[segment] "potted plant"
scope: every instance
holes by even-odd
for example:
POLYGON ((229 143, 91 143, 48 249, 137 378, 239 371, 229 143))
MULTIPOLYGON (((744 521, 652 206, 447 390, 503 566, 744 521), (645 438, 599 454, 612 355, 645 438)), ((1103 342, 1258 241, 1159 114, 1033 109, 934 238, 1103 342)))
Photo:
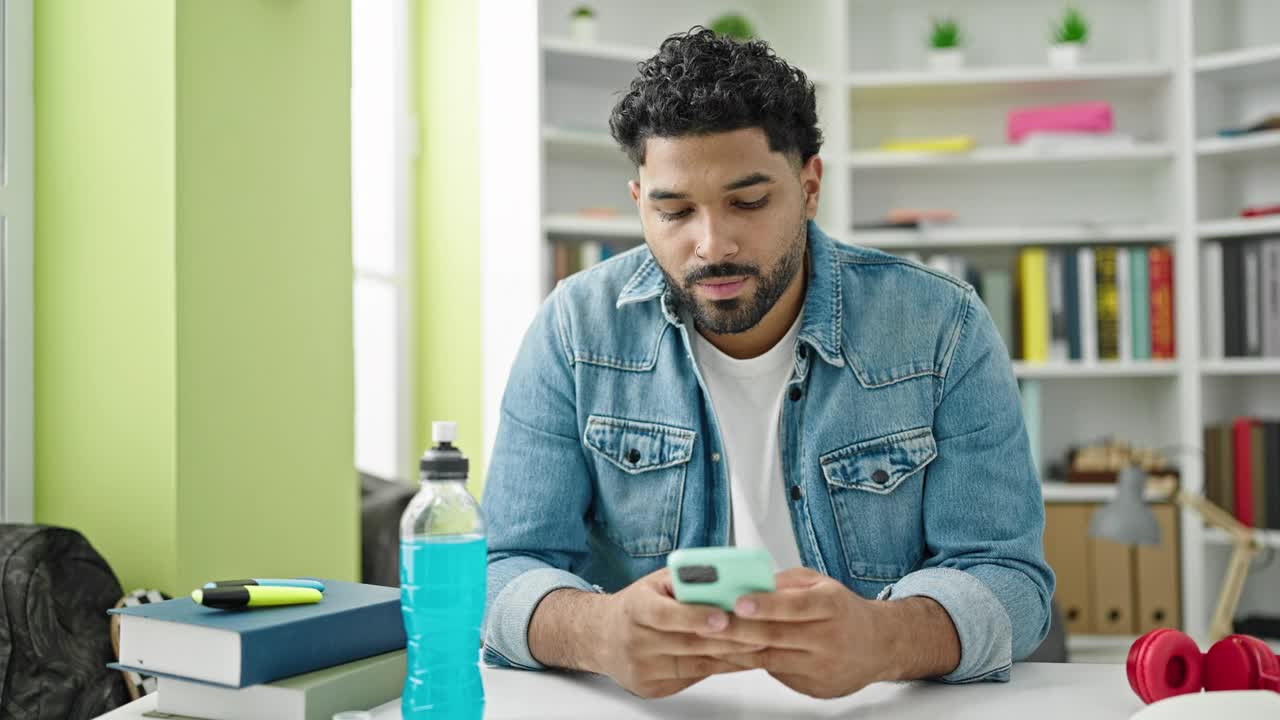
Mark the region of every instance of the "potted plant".
POLYGON ((711 30, 720 35, 726 36, 736 41, 743 42, 751 40, 756 36, 754 26, 743 16, 736 13, 727 13, 713 20, 710 26, 711 30))
POLYGON ((932 20, 932 30, 930 36, 930 49, 928 57, 929 66, 936 71, 956 71, 964 65, 964 55, 961 45, 961 38, 957 23, 954 19, 948 18, 936 19, 932 20))
POLYGON ((1088 23, 1080 12, 1075 7, 1068 7, 1061 22, 1052 26, 1051 43, 1048 52, 1049 65, 1059 68, 1071 68, 1079 66, 1081 51, 1087 40, 1089 29, 1088 23))
POLYGON ((594 10, 588 5, 579 5, 572 12, 570 16, 570 34, 575 41, 587 43, 595 42, 596 37, 596 18, 594 10))

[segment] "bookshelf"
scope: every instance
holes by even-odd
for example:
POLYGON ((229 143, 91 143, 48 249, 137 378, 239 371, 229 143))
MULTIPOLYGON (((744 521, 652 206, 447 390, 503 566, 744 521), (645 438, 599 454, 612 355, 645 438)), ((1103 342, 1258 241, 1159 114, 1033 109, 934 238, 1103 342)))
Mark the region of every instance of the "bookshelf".
MULTIPOLYGON (((1042 468, 1073 444, 1110 436, 1151 447, 1174 448, 1185 488, 1202 489, 1202 426, 1247 413, 1280 417, 1280 359, 1201 357, 1199 251, 1206 242, 1280 235, 1280 218, 1236 218, 1241 205, 1266 203, 1280 185, 1280 133, 1236 138, 1217 138, 1217 128, 1246 123, 1280 106, 1280 4, 1270 0, 1082 0, 1076 3, 1093 24, 1090 46, 1079 68, 1060 70, 1046 64, 1045 26, 1063 7, 1054 0, 799 0, 794 3, 743 0, 734 4, 784 56, 814 77, 825 138, 823 200, 818 221, 830 235, 845 242, 903 253, 951 253, 1003 263, 1023 246, 1166 246, 1174 252, 1176 359, 1164 361, 1014 364, 1015 376, 1042 386, 1042 468), (1005 144, 1004 116, 1012 107, 1088 100, 1112 102, 1118 131, 1133 136, 1133 144, 1065 153, 1031 153, 1005 144), (931 15, 955 15, 971 38, 965 68, 947 74, 928 71, 923 40, 931 15), (887 137, 972 134, 978 147, 962 157, 888 155, 876 149, 887 137), (911 230, 852 230, 897 206, 962 208, 956 223, 911 230)), ((645 4, 597 0, 597 40, 588 44, 569 39, 570 0, 543 0, 534 7, 483 0, 481 15, 500 27, 482 33, 480 103, 501 109, 491 124, 501 139, 482 134, 481 179, 486 448, 491 447, 505 376, 527 325, 548 289, 553 243, 640 243, 642 231, 624 184, 633 171, 607 135, 607 114, 640 60, 650 56, 662 38, 730 9, 718 0, 660 0, 645 4)), ((1181 520, 1183 611, 1188 631, 1203 637, 1225 564, 1225 546, 1185 513, 1181 520)), ((1280 563, 1251 574, 1241 609, 1280 611, 1280 563)), ((1110 489, 1045 485, 1045 502, 1100 502, 1110 498, 1110 489)), ((1126 648, 1131 638, 1100 638, 1102 648, 1126 648)))

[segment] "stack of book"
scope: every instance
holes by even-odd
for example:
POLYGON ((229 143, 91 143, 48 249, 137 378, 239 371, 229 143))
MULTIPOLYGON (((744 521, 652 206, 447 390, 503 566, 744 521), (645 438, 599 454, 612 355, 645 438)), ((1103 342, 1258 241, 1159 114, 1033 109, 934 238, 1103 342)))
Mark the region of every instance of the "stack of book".
POLYGON ((400 697, 406 676, 405 635, 401 617, 399 589, 326 580, 324 598, 317 604, 235 610, 210 609, 185 598, 113 610, 121 616, 119 662, 112 667, 158 676, 156 711, 173 716, 211 720, 329 720, 335 713, 348 710, 366 710, 400 697))
POLYGON ((1241 240, 1221 242, 1206 242, 1202 247, 1202 291, 1204 295, 1204 310, 1202 315, 1205 355, 1210 358, 1235 357, 1280 357, 1280 238, 1267 238, 1259 240, 1241 240))
POLYGON ((1044 249, 1036 247, 1019 250, 1013 267, 974 267, 959 255, 936 255, 929 258, 928 264, 974 285, 989 310, 1014 359, 1030 362, 1093 362, 1101 360, 1132 361, 1175 358, 1173 257, 1165 246, 1140 247, 1088 246, 1044 249))
POLYGON ((1204 431, 1205 459, 1205 498, 1233 514, 1245 526, 1280 530, 1280 421, 1263 421, 1255 418, 1241 417, 1227 423, 1206 427, 1204 431))

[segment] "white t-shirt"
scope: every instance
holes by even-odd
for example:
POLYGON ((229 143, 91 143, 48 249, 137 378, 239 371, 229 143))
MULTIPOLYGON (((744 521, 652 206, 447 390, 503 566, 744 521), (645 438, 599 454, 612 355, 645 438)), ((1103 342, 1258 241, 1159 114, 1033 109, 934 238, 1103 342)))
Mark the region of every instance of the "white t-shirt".
POLYGON ((798 316, 787 334, 772 348, 756 358, 737 359, 723 353, 694 329, 690 332, 694 356, 711 397, 723 444, 722 462, 728 462, 731 494, 731 544, 740 547, 763 547, 770 552, 777 571, 802 566, 791 522, 782 469, 779 432, 784 391, 791 376, 800 321, 798 316))

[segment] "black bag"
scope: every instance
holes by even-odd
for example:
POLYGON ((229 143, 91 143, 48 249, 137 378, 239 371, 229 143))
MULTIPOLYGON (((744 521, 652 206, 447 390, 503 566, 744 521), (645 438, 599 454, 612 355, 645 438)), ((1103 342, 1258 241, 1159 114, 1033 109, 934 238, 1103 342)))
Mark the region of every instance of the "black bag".
POLYGON ((113 658, 107 612, 122 595, 121 586, 108 564, 79 533, 67 529, 35 525, 0 524, 0 720, 89 720, 130 700, 120 674, 105 667, 113 658))

